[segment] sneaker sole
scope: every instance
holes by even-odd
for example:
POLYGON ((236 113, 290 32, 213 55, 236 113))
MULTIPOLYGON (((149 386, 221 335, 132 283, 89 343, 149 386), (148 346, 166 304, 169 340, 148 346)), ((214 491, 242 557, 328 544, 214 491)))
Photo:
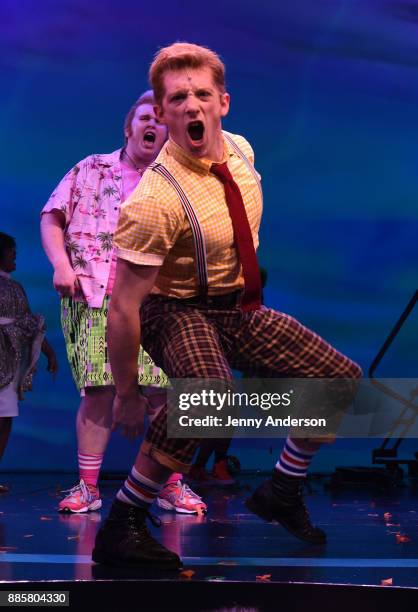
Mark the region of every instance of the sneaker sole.
POLYGON ((92 553, 92 561, 99 564, 117 567, 134 568, 136 567, 141 568, 148 568, 178 571, 183 569, 183 565, 181 561, 161 562, 146 561, 133 563, 133 562, 122 561, 116 560, 94 549, 92 553))
POLYGON ((77 514, 86 513, 90 511, 94 511, 99 510, 102 506, 102 501, 103 500, 99 499, 93 502, 89 506, 81 507, 83 508, 76 510, 77 509, 68 508, 70 507, 59 508, 59 512, 64 513, 72 513, 77 514))
POLYGON ((307 542, 311 544, 322 545, 326 544, 326 539, 320 541, 315 539, 305 538, 302 537, 284 522, 281 521, 271 513, 265 509, 265 507, 260 504, 253 498, 248 498, 245 502, 245 506, 254 514, 266 521, 272 523, 272 522, 276 523, 280 525, 289 533, 298 539, 302 541, 307 542))
MULTIPOLYGON (((198 514, 198 510, 189 510, 177 507, 166 500, 158 498, 157 499, 157 504, 161 509, 173 511, 183 514, 198 514)), ((202 512, 206 513, 206 510, 202 512)))

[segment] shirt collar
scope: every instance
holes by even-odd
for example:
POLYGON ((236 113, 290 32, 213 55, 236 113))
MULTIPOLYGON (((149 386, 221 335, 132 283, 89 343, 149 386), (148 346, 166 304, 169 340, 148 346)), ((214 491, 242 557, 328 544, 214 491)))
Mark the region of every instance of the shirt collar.
POLYGON ((2 270, 0 270, 0 276, 2 276, 8 279, 12 276, 8 273, 2 270))
POLYGON ((226 139, 223 137, 224 150, 223 157, 221 162, 215 162, 207 158, 198 158, 190 155, 172 140, 169 138, 167 145, 167 152, 174 157, 175 160, 195 172, 203 174, 209 174, 212 163, 222 163, 227 162, 230 157, 235 154, 226 139))

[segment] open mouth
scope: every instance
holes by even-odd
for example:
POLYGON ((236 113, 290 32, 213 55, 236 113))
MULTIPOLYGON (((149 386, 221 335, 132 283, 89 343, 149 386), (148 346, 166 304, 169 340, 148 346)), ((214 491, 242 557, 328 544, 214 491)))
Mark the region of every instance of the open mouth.
POLYGON ((146 131, 148 132, 145 132, 143 140, 144 140, 144 143, 149 143, 153 144, 155 141, 156 137, 155 133, 151 131, 146 131))
POLYGON ((187 130, 190 137, 192 141, 197 142, 202 140, 204 133, 204 126, 202 122, 203 121, 194 121, 190 123, 189 123, 187 127, 187 130))

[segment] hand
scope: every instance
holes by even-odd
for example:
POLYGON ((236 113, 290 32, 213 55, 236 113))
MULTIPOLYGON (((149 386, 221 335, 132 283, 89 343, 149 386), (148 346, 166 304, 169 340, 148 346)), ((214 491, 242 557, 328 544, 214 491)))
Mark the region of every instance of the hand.
POLYGON ((76 288, 78 288, 79 284, 77 277, 74 271, 68 262, 64 262, 66 263, 61 264, 55 268, 53 278, 53 285, 56 290, 61 297, 69 296, 73 296, 75 292, 76 288))
POLYGON ((54 378, 58 371, 58 362, 54 351, 51 348, 51 352, 50 352, 46 355, 47 359, 47 371, 50 372, 54 378))
POLYGON ((54 375, 58 372, 58 363, 56 355, 54 350, 47 340, 48 339, 44 338, 42 344, 41 349, 47 360, 47 371, 54 375))
POLYGON ((18 399, 19 401, 23 401, 25 398, 23 390, 22 385, 19 385, 17 391, 18 399))
POLYGON ((132 396, 127 398, 121 398, 116 394, 113 404, 112 417, 113 415, 112 431, 116 430, 118 427, 122 427, 122 434, 132 440, 143 433, 144 429, 144 419, 147 408, 147 400, 138 392, 132 396))
POLYGON ((159 412, 164 406, 167 402, 167 393, 165 389, 156 388, 149 386, 147 387, 143 387, 142 390, 143 395, 147 398, 147 415, 150 422, 152 422, 159 412))

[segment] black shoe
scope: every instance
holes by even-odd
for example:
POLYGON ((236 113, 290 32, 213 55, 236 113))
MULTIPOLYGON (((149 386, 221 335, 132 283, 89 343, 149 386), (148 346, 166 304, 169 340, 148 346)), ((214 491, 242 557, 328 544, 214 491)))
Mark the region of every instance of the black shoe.
POLYGON ((116 499, 113 503, 109 515, 104 524, 98 531, 92 555, 93 562, 110 565, 132 567, 153 567, 159 569, 182 569, 182 562, 176 553, 167 549, 152 537, 144 521, 148 517, 154 524, 159 526, 160 522, 156 518, 151 516, 147 510, 126 504, 116 499))
POLYGON ((303 500, 303 479, 289 476, 275 469, 272 478, 263 482, 246 502, 247 508, 268 522, 277 521, 290 533, 300 539, 315 544, 326 544, 326 533, 311 523, 308 511, 303 500))

